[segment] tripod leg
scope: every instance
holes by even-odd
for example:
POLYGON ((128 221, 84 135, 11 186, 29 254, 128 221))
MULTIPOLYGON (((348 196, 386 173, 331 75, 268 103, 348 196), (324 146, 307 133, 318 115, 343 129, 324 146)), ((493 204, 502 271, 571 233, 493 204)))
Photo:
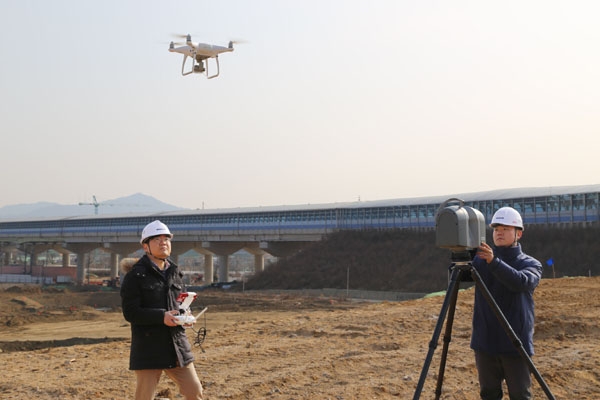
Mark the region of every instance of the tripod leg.
POLYGON ((442 388, 448 351, 451 340, 454 317, 458 294, 462 275, 464 271, 460 269, 457 278, 457 282, 450 294, 450 302, 443 341, 444 342, 440 362, 437 384, 435 394, 436 392, 436 400, 440 398, 442 392, 442 388))
POLYGON ((447 294, 452 293, 458 290, 460 276, 461 272, 457 269, 453 269, 449 286, 447 290, 445 298, 431 340, 429 344, 429 348, 414 395, 413 400, 418 400, 422 391, 433 356, 433 354, 437 346, 438 341, 443 325, 446 314, 450 305, 450 301, 452 296, 447 294))
POLYGON ((529 369, 536 379, 545 393, 548 399, 555 400, 555 398, 531 359, 525 350, 522 343, 512 328, 487 287, 476 269, 472 267, 472 275, 475 281, 477 288, 480 290, 507 334, 523 359, 527 362, 529 369))

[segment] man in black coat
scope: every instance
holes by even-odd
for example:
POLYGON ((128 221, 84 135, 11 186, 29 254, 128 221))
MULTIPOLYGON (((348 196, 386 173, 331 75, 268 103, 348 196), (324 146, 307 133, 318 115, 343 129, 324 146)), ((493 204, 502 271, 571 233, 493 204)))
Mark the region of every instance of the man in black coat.
POLYGON ((177 298, 184 290, 182 275, 177 265, 170 260, 172 234, 166 225, 157 220, 150 223, 144 228, 140 242, 146 254, 136 262, 123 279, 121 290, 122 308, 125 319, 130 322, 132 335, 129 367, 136 372, 136 400, 153 400, 155 391, 163 371, 178 385, 180 392, 186 400, 195 400, 202 399, 203 388, 195 370, 192 350, 184 328, 176 323, 175 316, 180 313, 177 298))

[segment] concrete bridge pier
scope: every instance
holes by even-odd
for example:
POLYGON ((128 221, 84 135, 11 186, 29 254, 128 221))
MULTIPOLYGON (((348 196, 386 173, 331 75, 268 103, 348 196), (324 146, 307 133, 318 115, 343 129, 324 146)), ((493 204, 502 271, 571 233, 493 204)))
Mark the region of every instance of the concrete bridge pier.
POLYGON ((119 254, 111 252, 110 257, 110 276, 111 280, 113 280, 117 278, 119 274, 119 261, 120 257, 119 254))
POLYGON ((219 255, 217 256, 218 260, 218 281, 221 282, 228 282, 229 280, 228 275, 229 277, 229 255, 219 255))
POLYGON ((264 271, 264 263, 265 255, 267 254, 264 250, 260 248, 259 243, 253 243, 243 249, 254 256, 254 271, 255 273, 264 271))
MULTIPOLYGON (((67 255, 69 253, 57 243, 38 243, 36 244, 32 244, 29 246, 27 246, 30 253, 30 266, 35 266, 40 265, 39 256, 43 253, 49 250, 53 250, 64 254, 66 251, 67 255)), ((64 259, 63 262, 64 265, 64 259)))
POLYGON ((264 262, 265 254, 255 254, 254 257, 254 269, 255 273, 264 271, 264 262))
POLYGON ((85 267, 89 258, 89 252, 99 247, 99 243, 82 243, 80 244, 68 244, 68 249, 77 254, 77 264, 76 283, 81 286, 84 282, 84 277, 85 267))
POLYGON ((212 284, 214 281, 214 255, 211 253, 206 253, 208 254, 204 254, 204 280, 205 284, 212 284))
POLYGON ((119 264, 120 260, 126 257, 130 254, 135 252, 141 248, 141 245, 134 243, 104 243, 103 247, 105 250, 110 252, 110 279, 116 279, 120 275, 119 264))
POLYGON ((0 250, 2 253, 2 260, 0 260, 3 263, 0 265, 10 265, 13 254, 19 250, 18 246, 14 244, 5 242, 0 242, 0 250))
POLYGON ((52 244, 35 244, 31 249, 31 265, 34 266, 39 265, 39 261, 38 259, 41 254, 48 250, 52 248, 52 244))
POLYGON ((64 248, 64 245, 61 243, 55 243, 51 245, 49 249, 51 249, 61 254, 61 257, 62 267, 69 267, 70 261, 70 256, 71 252, 64 248))
POLYGON ((204 269, 203 273, 204 281, 207 285, 213 283, 214 279, 214 266, 213 261, 214 253, 202 247, 202 243, 193 241, 184 241, 180 242, 176 242, 176 246, 172 246, 172 258, 173 256, 178 264, 179 262, 179 256, 189 251, 189 250, 193 250, 198 253, 204 256, 204 269))
POLYGON ((61 254, 61 257, 62 267, 66 267, 65 268, 70 266, 70 256, 71 252, 70 252, 63 247, 59 245, 55 245, 52 249, 61 254))
POLYGON ((84 284, 85 276, 85 268, 86 264, 89 265, 89 252, 80 252, 82 253, 77 253, 77 264, 76 281, 77 285, 82 285, 84 284))
POLYGON ((239 250, 245 247, 246 243, 242 242, 202 242, 202 248, 209 251, 217 256, 219 265, 218 272, 218 282, 225 282, 229 281, 229 256, 239 250))

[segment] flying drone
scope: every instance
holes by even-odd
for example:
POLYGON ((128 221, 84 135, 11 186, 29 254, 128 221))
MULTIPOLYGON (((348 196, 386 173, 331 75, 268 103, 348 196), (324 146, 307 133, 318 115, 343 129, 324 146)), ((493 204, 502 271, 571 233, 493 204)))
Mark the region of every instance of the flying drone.
POLYGON ((216 78, 219 74, 219 61, 218 56, 222 53, 231 52, 234 50, 233 46, 234 42, 230 41, 227 47, 200 43, 193 44, 190 34, 186 35, 178 35, 186 39, 185 44, 183 43, 171 42, 168 51, 183 54, 182 71, 182 75, 185 76, 194 73, 204 73, 208 79, 216 78), (212 74, 209 71, 209 58, 214 58, 216 62, 216 72, 212 74), (186 72, 186 62, 189 56, 191 60, 191 66, 186 72), (177 45, 183 45, 179 47, 174 47, 177 45))

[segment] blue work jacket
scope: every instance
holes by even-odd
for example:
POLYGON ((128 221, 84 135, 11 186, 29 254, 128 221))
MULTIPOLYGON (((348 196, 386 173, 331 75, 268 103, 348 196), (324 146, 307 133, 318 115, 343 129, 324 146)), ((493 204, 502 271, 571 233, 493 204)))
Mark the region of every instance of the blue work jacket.
MULTIPOLYGON (((494 247, 494 260, 489 264, 477 256, 473 259, 473 265, 481 277, 502 312, 521 342, 524 349, 530 356, 534 354, 533 338, 534 330, 534 302, 533 295, 542 275, 542 264, 534 258, 522 252, 520 243, 513 247, 494 247)), ((472 326, 471 349, 493 355, 501 355, 518 354, 517 347, 511 341, 480 289, 476 288, 472 326)))

